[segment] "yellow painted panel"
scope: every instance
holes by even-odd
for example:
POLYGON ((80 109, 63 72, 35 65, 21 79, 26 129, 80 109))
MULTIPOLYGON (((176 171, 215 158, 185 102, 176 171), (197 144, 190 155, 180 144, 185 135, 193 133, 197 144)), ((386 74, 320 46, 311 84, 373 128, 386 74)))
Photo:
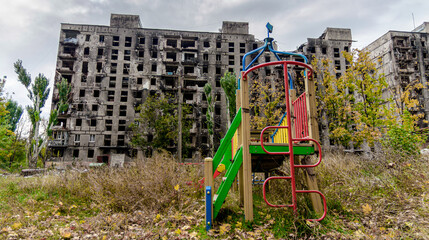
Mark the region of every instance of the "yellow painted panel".
MULTIPOLYGON (((278 128, 277 132, 274 136, 274 143, 288 143, 288 138, 287 129, 285 128, 278 128)), ((280 126, 287 126, 287 121, 286 116, 281 123, 280 126)))

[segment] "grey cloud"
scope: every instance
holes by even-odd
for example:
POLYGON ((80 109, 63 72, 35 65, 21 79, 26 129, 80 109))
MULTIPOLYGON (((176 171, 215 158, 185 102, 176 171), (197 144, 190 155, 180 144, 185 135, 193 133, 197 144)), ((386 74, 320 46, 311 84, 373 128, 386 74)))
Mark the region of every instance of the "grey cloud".
POLYGON ((99 25, 109 25, 110 13, 136 14, 140 15, 144 28, 156 28, 207 31, 217 31, 221 26, 223 20, 238 21, 248 21, 250 25, 250 31, 259 39, 263 39, 266 35, 265 25, 268 21, 274 25, 273 37, 277 40, 280 50, 292 50, 310 38, 319 37, 326 27, 343 27, 352 29, 353 39, 357 40, 353 47, 362 48, 389 30, 409 30, 413 29, 411 13, 415 14, 416 26, 429 19, 427 12, 429 8, 429 2, 424 0, 394 0, 389 2, 377 0, 350 1, 342 0, 271 0, 267 1, 253 0, 180 0, 175 1, 159 0, 124 0, 120 1, 104 0, 73 0, 65 1, 43 0, 13 0, 2 3, 0 23, 0 30, 2 34, 0 41, 0 75, 8 75, 6 90, 10 92, 15 92, 14 98, 22 104, 29 104, 26 100, 26 93, 17 82, 13 68, 13 64, 18 58, 23 60, 25 65, 34 77, 41 71, 53 81, 55 69, 60 23, 79 23, 99 25))

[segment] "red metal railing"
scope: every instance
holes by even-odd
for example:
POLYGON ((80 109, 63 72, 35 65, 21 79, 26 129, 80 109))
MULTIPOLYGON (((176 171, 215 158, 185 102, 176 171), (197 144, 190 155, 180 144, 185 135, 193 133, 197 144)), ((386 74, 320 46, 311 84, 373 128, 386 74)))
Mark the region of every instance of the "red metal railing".
POLYGON ((293 107, 294 111, 295 121, 295 130, 296 138, 304 138, 309 137, 308 121, 307 114, 306 97, 306 93, 304 92, 303 94, 299 96, 296 100, 292 102, 293 107))

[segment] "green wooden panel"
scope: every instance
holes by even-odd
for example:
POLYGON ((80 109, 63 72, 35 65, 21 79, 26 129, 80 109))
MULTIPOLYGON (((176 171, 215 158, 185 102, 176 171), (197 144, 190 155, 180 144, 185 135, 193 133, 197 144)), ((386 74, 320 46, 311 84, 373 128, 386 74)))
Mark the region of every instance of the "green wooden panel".
POLYGON ((232 160, 232 147, 230 143, 229 145, 228 145, 223 158, 221 162, 221 164, 224 164, 225 165, 225 169, 228 169, 231 164, 232 160))
POLYGON ((217 197, 213 204, 213 218, 216 218, 217 214, 218 214, 221 207, 224 202, 227 195, 239 170, 243 160, 242 148, 240 148, 237 152, 237 153, 234 157, 233 163, 231 165, 227 170, 225 175, 226 179, 221 183, 216 193, 217 197))
POLYGON ((214 172, 221 161, 229 145, 230 146, 231 145, 231 141, 237 129, 241 123, 241 112, 242 112, 241 108, 240 108, 237 113, 232 122, 231 125, 221 143, 213 158, 213 170, 214 172))
MULTIPOLYGON (((294 155, 310 155, 315 153, 314 148, 313 146, 294 146, 293 149, 294 151, 294 155)), ((278 145, 280 146, 272 145, 266 145, 265 148, 268 152, 288 152, 289 150, 289 146, 284 146, 278 145)), ((249 147, 249 152, 252 154, 266 154, 265 152, 260 145, 252 145, 250 146, 249 147)))

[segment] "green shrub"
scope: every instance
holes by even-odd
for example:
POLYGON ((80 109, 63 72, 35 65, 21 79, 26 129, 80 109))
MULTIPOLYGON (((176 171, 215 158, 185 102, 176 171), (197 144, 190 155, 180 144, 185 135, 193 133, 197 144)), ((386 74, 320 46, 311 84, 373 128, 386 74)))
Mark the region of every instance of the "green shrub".
POLYGON ((382 144, 387 148, 392 150, 396 153, 402 156, 411 155, 419 155, 419 146, 424 142, 424 138, 420 135, 416 133, 415 128, 414 120, 409 112, 406 110, 402 116, 402 124, 394 124, 390 126, 386 136, 382 144))

